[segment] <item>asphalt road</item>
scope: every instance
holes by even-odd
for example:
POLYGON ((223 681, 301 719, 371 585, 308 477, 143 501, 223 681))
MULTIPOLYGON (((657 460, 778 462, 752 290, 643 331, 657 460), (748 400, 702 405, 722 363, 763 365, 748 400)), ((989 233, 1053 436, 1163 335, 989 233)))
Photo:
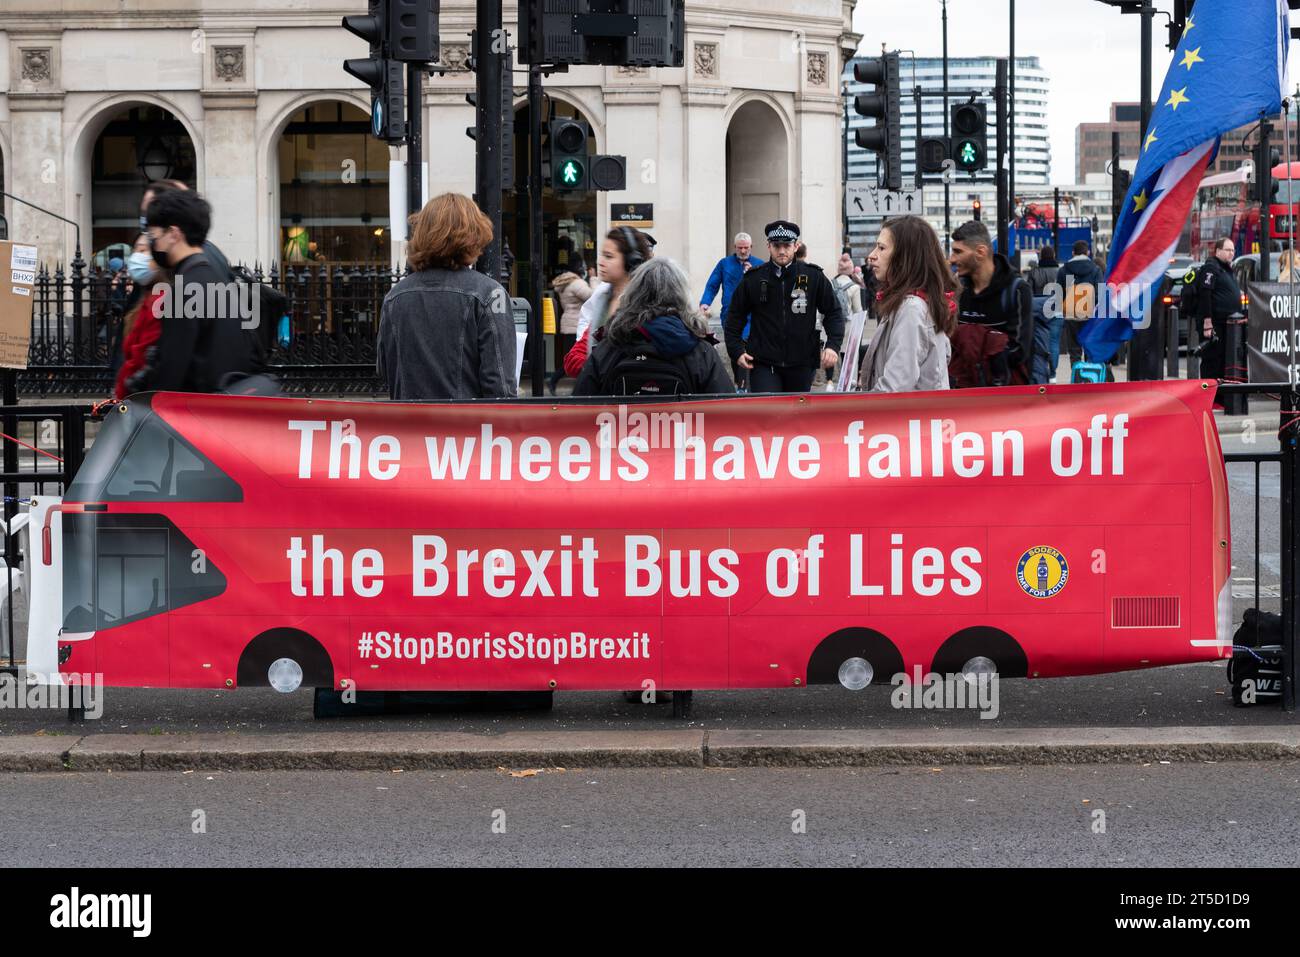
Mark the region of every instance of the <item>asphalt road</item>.
POLYGON ((1300 762, 1066 767, 815 770, 545 770, 531 777, 514 777, 509 771, 24 774, 0 776, 0 827, 7 836, 4 863, 9 866, 358 866, 397 865, 810 866, 1300 866, 1300 762))

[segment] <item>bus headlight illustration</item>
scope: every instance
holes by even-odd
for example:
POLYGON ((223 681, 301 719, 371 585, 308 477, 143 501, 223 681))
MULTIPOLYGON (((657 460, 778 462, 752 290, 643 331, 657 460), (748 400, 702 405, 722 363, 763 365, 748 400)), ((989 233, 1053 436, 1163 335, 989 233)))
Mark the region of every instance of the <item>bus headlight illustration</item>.
POLYGON ((300 665, 294 660, 290 658, 279 658, 268 667, 268 676, 269 684, 278 692, 287 693, 295 691, 301 686, 303 678, 303 671, 300 665))
POLYGON ((870 684, 874 676, 873 668, 869 662, 859 657, 852 657, 845 660, 838 669, 838 679, 845 688, 856 691, 861 690, 870 684))

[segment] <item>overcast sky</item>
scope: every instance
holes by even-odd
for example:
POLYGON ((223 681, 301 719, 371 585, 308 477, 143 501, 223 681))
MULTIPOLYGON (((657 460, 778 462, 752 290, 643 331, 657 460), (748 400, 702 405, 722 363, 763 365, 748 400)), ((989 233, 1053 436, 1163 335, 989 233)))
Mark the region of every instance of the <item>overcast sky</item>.
MULTIPOLYGON (((1140 100, 1140 17, 1124 14, 1096 0, 1021 0, 1016 5, 1016 57, 1037 56, 1050 77, 1048 119, 1051 139, 1053 183, 1074 182, 1075 129, 1080 122, 1105 122, 1111 102, 1140 100)), ((913 50, 919 57, 942 55, 941 0, 858 0, 854 19, 855 29, 863 35, 861 54, 878 53, 882 42, 888 49, 913 50)), ((1009 49, 1009 0, 948 0, 949 56, 1006 56, 1009 49)), ((1152 97, 1158 97, 1172 53, 1166 49, 1168 18, 1158 13, 1153 23, 1152 97)), ((1293 84, 1300 74, 1296 43, 1291 46, 1293 84)), ((1172 11, 1172 0, 1156 0, 1157 10, 1172 11)))

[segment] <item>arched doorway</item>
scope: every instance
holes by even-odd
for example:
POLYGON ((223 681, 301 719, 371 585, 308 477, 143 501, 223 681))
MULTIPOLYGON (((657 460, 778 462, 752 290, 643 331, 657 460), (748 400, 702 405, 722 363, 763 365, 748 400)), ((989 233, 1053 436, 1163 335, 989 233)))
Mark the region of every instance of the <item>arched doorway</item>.
POLYGON ((754 236, 756 249, 763 249, 762 229, 765 224, 790 215, 788 140, 784 126, 773 108, 760 100, 742 104, 729 123, 726 139, 726 236, 721 238, 721 248, 729 249, 735 233, 745 231, 754 236))
POLYGON ((156 105, 139 103, 124 107, 109 120, 93 143, 91 159, 91 265, 103 268, 112 257, 126 258, 139 231, 140 203, 146 185, 153 181, 175 178, 196 189, 196 161, 194 145, 184 125, 169 111, 156 105))
MULTIPOLYGON (((594 271, 598 249, 596 191, 577 194, 558 193, 548 187, 543 192, 543 249, 544 277, 547 284, 559 271, 575 269, 578 259, 585 260, 594 271)), ((514 151, 514 176, 518 189, 503 193, 503 232, 515 261, 508 285, 512 295, 531 298, 531 289, 526 265, 531 255, 527 187, 530 164, 528 135, 524 133, 516 133, 514 151)), ((584 114, 570 104, 548 97, 546 101, 550 106, 550 119, 569 117, 590 122, 584 114)), ((527 103, 522 103, 515 111, 515 130, 527 130, 527 103)), ((588 154, 596 154, 597 147, 594 132, 588 140, 588 154)))
POLYGON ((391 239, 388 200, 388 145, 370 135, 369 114, 352 104, 339 101, 319 101, 293 112, 280 136, 277 146, 279 202, 278 260, 283 264, 325 263, 336 264, 389 264, 391 239))

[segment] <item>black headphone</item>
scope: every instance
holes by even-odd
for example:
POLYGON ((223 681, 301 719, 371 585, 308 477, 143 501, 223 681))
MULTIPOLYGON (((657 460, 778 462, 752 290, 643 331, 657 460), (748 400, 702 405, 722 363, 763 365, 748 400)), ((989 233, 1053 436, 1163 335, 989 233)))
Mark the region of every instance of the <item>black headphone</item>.
POLYGON ((625 242, 629 248, 628 252, 623 252, 623 262, 625 273, 630 274, 638 267, 645 262, 645 258, 640 251, 639 245, 636 241, 636 233, 630 227, 622 226, 620 229, 625 242))

